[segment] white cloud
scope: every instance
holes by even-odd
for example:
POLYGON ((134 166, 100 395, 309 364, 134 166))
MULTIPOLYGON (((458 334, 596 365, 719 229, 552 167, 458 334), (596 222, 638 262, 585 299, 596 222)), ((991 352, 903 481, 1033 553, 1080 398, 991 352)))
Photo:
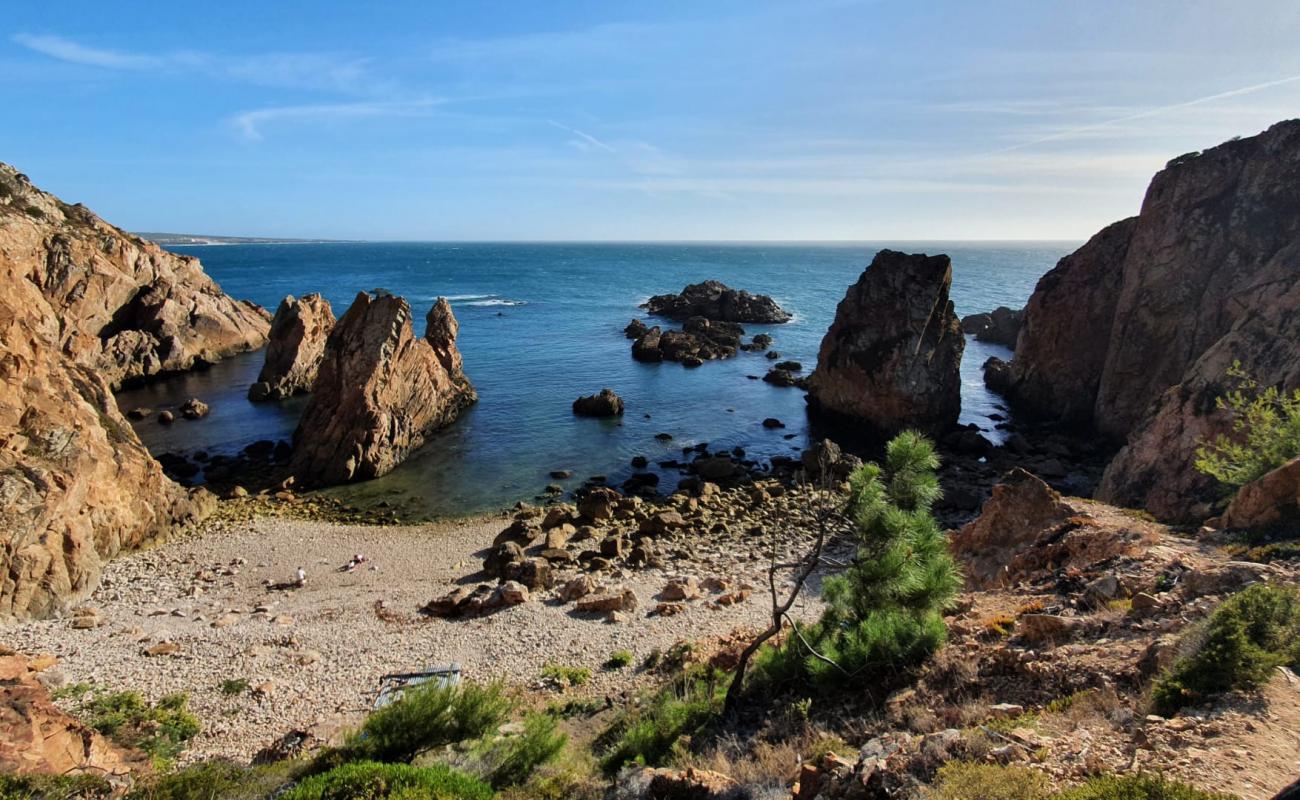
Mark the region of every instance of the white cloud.
POLYGON ((231 118, 230 122, 244 138, 254 141, 262 139, 262 128, 271 123, 282 122, 323 121, 381 117, 408 117, 429 115, 442 101, 435 99, 425 99, 410 101, 338 103, 328 104, 309 104, 273 107, 242 112, 231 118))
POLYGON ((60 60, 72 63, 118 70, 144 70, 153 69, 165 65, 166 59, 155 56, 130 53, 85 46, 62 37, 51 35, 35 35, 20 33, 11 37, 15 43, 41 54, 60 60))

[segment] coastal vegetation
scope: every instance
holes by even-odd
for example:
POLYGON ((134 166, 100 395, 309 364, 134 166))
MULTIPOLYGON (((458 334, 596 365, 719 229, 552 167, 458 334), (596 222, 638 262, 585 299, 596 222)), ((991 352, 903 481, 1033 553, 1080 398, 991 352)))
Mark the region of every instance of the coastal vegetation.
POLYGON ((1232 436, 1221 435, 1200 442, 1196 452, 1195 466, 1201 472, 1215 479, 1227 489, 1236 490, 1300 455, 1300 389, 1286 392, 1275 385, 1263 386, 1243 368, 1240 361, 1235 361, 1226 376, 1235 383, 1234 387, 1216 399, 1216 407, 1227 414, 1231 421, 1232 436))

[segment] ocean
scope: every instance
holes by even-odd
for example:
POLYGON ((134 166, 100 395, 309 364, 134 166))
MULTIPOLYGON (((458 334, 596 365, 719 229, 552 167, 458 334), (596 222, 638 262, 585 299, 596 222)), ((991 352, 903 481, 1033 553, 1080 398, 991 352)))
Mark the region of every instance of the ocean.
MULTIPOLYGON (((906 243, 341 243, 174 246, 171 250, 196 255, 228 294, 274 309, 285 295, 321 292, 341 317, 359 291, 382 288, 405 297, 413 306, 416 336, 423 336, 424 316, 438 296, 448 296, 460 325, 459 347, 481 401, 387 477, 330 491, 346 500, 369 502, 385 499, 412 518, 446 518, 496 510, 541 493, 552 470, 573 470, 574 478, 559 483, 573 489, 589 476, 605 475, 615 484, 631 474, 630 460, 639 454, 654 462, 682 457, 682 448, 706 442, 714 451, 742 446, 751 458, 793 455, 810 443, 803 391, 757 381, 772 364, 762 353, 746 353, 689 370, 674 362, 655 365, 633 362, 622 328, 634 317, 646 318, 637 306, 651 296, 708 279, 774 297, 795 319, 783 325, 745 325, 747 335, 769 332, 782 358, 800 361, 809 373, 837 304, 880 247, 951 255, 954 266, 952 294, 959 316, 1025 304, 1038 278, 1078 242, 906 243), (626 414, 618 420, 577 419, 571 412, 571 401, 606 387, 616 390, 626 401, 626 414), (783 421, 785 429, 765 429, 761 422, 771 416, 783 421)), ((279 403, 250 404, 245 395, 262 365, 261 351, 119 393, 120 407, 165 406, 195 395, 213 407, 209 418, 165 427, 147 419, 134 425, 153 453, 234 453, 256 440, 290 438, 306 398, 279 403)), ((968 339, 962 366, 964 422, 975 422, 995 441, 1001 437, 988 415, 1005 412, 983 385, 980 365, 991 355, 1008 355, 1006 349, 968 339)), ((671 489, 679 475, 666 471, 663 485, 671 489)))

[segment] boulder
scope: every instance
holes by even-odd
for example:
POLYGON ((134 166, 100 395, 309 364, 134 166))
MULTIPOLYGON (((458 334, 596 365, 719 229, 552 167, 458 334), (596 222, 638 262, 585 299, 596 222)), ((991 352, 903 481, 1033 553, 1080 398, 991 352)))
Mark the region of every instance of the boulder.
POLYGON ((272 320, 263 366, 256 382, 250 389, 250 400, 277 400, 310 390, 324 354, 326 341, 336 322, 331 306, 319 293, 311 293, 299 299, 288 295, 282 300, 272 320))
POLYGON ((1300 519, 1300 458, 1296 458, 1239 488, 1221 520, 1221 527, 1232 529, 1266 529, 1286 523, 1292 523, 1300 519))
POLYGON ((615 490, 605 487, 594 487, 584 491, 577 501, 576 508, 581 517, 597 522, 612 519, 618 503, 623 497, 615 490))
POLYGON ((435 431, 452 423, 463 409, 477 400, 476 392, 463 372, 461 357, 454 341, 459 328, 447 300, 440 297, 428 314, 425 338, 418 339, 413 335, 410 307, 404 299, 390 295, 375 296, 362 292, 339 321, 328 338, 312 394, 295 433, 295 447, 291 467, 294 474, 307 485, 320 486, 374 478, 389 472, 435 431))
POLYGON ((634 341, 632 348, 632 355, 634 360, 646 363, 658 363, 663 361, 663 354, 660 349, 662 332, 659 326, 654 326, 643 333, 639 338, 634 341))
POLYGON ((0 773, 8 775, 72 775, 85 774, 127 781, 131 774, 147 773, 149 769, 148 757, 137 751, 125 751, 95 730, 57 707, 40 679, 38 665, 19 655, 0 656, 0 773))
POLYGON ((210 407, 205 403, 197 398, 190 398, 181 405, 179 410, 184 418, 190 420, 197 420, 206 417, 210 412, 210 407))
POLYGON ((635 611, 638 605, 638 600, 635 594, 631 589, 624 587, 616 587, 579 600, 575 607, 576 612, 591 613, 628 612, 635 611))
POLYGON ((634 340, 639 339, 647 333, 649 329, 645 323, 638 319, 634 318, 624 329, 626 338, 634 340))
POLYGON ((573 402, 572 410, 575 415, 590 417, 608 417, 621 416, 624 412, 624 402, 612 389, 604 388, 597 394, 578 398, 573 402))
POLYGON ((960 409, 960 364, 964 342, 949 294, 952 270, 948 256, 909 255, 882 249, 837 307, 835 319, 821 343, 817 365, 808 382, 810 411, 852 425, 884 438, 908 427, 936 435, 956 422, 960 409))
POLYGON ((715 280, 710 280, 686 286, 680 294, 668 294, 652 296, 643 306, 651 314, 681 321, 693 317, 703 317, 710 320, 743 323, 774 324, 788 322, 792 317, 779 306, 771 297, 764 295, 753 295, 743 290, 734 290, 715 280))
POLYGON ((1194 469, 1195 451, 1200 439, 1229 431, 1229 422, 1213 401, 1233 386, 1224 376, 1235 360, 1261 385, 1300 388, 1300 273, 1295 268, 1300 249, 1300 120, 1278 123, 1261 134, 1174 159, 1151 181, 1138 216, 1109 226, 1042 278, 1030 299, 1012 363, 1008 396, 1021 410, 1083 426, 1126 445, 1108 466, 1097 495, 1108 502, 1144 508, 1159 517, 1176 521, 1200 521, 1215 498, 1217 487, 1194 469))
POLYGON ((991 312, 970 315, 960 319, 963 333, 974 336, 976 340, 1000 345, 1010 348, 1015 347, 1024 314, 1023 310, 1014 310, 1004 306, 1000 306, 991 312))

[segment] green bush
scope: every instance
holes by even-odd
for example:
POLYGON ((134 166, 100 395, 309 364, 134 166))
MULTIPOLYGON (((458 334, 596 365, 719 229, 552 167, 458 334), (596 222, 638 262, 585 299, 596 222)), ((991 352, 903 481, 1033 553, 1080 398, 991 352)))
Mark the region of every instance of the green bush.
POLYGON ((200 732, 199 720, 188 711, 188 696, 183 693, 169 694, 150 706, 138 692, 119 692, 96 697, 83 705, 81 712, 91 726, 120 745, 140 748, 161 765, 169 762, 182 752, 187 742, 200 732))
POLYGON ((103 778, 96 775, 16 775, 0 774, 0 800, 89 800, 93 798, 109 798, 112 794, 112 786, 103 778))
POLYGON ((1209 792, 1153 775, 1138 774, 1134 775, 1105 775, 1092 778, 1082 785, 1062 792, 1055 796, 1054 800, 1236 800, 1234 795, 1209 792))
POLYGON ((1212 440, 1202 440, 1199 444, 1195 468, 1232 489, 1239 488, 1300 455, 1300 389, 1287 394, 1272 386, 1261 389, 1258 383, 1245 372, 1238 360, 1228 371, 1228 377, 1236 380, 1236 387, 1216 400, 1217 407, 1227 412, 1232 420, 1233 437, 1221 435, 1212 440))
POLYGON ((606 751, 600 763, 606 774, 612 774, 631 762, 657 767, 665 763, 683 737, 693 735, 714 719, 721 709, 723 693, 715 671, 697 668, 675 679, 640 705, 629 707, 597 741, 597 747, 604 746, 606 751))
POLYGON ((274 795, 275 791, 295 779, 303 768, 299 762, 287 761, 251 767, 244 767, 229 761, 215 760, 198 763, 167 773, 144 779, 129 795, 129 800, 261 800, 274 795))
POLYGON ((584 667, 576 667, 552 663, 544 666, 541 671, 541 678, 552 680, 564 686, 582 686, 590 680, 591 670, 584 667))
POLYGON ((557 731, 556 719, 546 714, 530 714, 524 718, 522 734, 500 738, 490 744, 485 754, 485 760, 490 766, 485 779, 496 789, 522 784, 530 778, 537 768, 553 760, 563 749, 567 741, 567 736, 557 731))
POLYGON ((858 552, 852 564, 840 575, 825 580, 822 593, 826 608, 819 623, 799 630, 803 636, 791 636, 779 651, 770 651, 759 658, 759 673, 770 680, 804 678, 823 686, 878 684, 882 674, 892 675, 915 666, 943 645, 947 631, 942 614, 961 584, 961 576, 948 551, 947 538, 930 512, 941 493, 936 473, 940 461, 931 442, 920 434, 909 430, 889 441, 883 465, 866 464, 851 475, 848 511, 857 526, 858 552), (824 658, 808 653, 805 641, 824 658))
POLYGON ((227 679, 222 681, 218 687, 222 694, 228 696, 234 696, 244 694, 249 688, 249 681, 243 677, 238 679, 227 679))
POLYGON ((439 764, 426 767, 414 767, 407 764, 385 764, 370 762, 356 762, 342 765, 324 773, 307 778, 280 796, 280 800, 397 800, 489 800, 493 795, 492 788, 479 780, 439 764))
POLYGON ((1043 773, 1025 767, 965 762, 951 762, 941 767, 933 784, 925 795, 927 800, 1047 800, 1050 793, 1050 784, 1043 773))
POLYGON ((614 652, 605 663, 604 667, 609 670, 616 670, 624 668, 630 665, 634 659, 633 652, 623 649, 614 652))
POLYGON ((1156 682, 1153 693, 1153 705, 1157 713, 1168 716, 1186 705, 1199 702, 1212 695, 1234 689, 1253 690, 1265 683, 1275 667, 1282 665, 1300 667, 1300 589, 1261 583, 1250 586, 1226 600, 1212 614, 1202 630, 1196 633, 1201 642, 1194 652, 1176 662, 1168 675, 1156 682))
POLYGON ((396 701, 370 714, 360 730, 342 748, 342 760, 354 761, 409 762, 419 755, 435 748, 480 737, 499 726, 511 711, 513 704, 506 696, 501 682, 483 685, 467 683, 456 686, 444 686, 428 683, 409 689, 396 701))

